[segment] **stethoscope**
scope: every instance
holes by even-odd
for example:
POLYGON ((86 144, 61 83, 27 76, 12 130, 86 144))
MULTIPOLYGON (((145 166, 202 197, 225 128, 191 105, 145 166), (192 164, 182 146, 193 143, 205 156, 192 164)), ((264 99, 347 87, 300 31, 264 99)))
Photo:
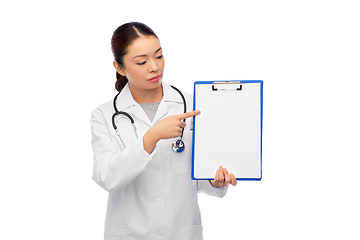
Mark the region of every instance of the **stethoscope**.
MULTIPOLYGON (((131 122, 137 139, 138 137, 134 119, 126 112, 122 111, 118 111, 117 107, 116 106, 116 102, 117 98, 120 93, 120 91, 115 97, 113 101, 113 105, 115 112, 112 117, 112 123, 113 127, 117 134, 124 148, 126 148, 126 147, 122 139, 115 123, 115 117, 120 114, 126 116, 131 122)), ((182 140, 184 129, 184 127, 181 132, 181 134, 180 139, 176 139, 172 144, 172 149, 176 152, 180 153, 184 150, 185 146, 184 142, 182 140)), ((180 90, 173 86, 170 86, 179 93, 182 98, 184 107, 184 113, 186 113, 186 102, 184 96, 181 92, 180 90)), ((185 123, 185 119, 181 120, 185 123)))

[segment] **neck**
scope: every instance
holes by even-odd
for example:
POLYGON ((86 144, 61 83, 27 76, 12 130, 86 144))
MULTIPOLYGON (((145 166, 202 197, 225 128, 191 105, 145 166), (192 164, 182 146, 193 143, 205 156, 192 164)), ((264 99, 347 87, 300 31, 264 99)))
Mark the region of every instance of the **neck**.
POLYGON ((161 85, 154 89, 144 89, 138 88, 135 86, 130 85, 130 91, 135 101, 140 104, 151 103, 155 102, 159 102, 162 100, 163 94, 163 90, 162 85, 161 85))

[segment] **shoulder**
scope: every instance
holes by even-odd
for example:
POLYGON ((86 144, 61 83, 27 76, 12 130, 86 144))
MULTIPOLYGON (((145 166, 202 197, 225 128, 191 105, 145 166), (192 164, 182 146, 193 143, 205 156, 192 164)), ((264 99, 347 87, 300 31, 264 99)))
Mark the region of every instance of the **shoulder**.
POLYGON ((103 103, 96 107, 92 110, 92 115, 93 117, 97 115, 109 115, 113 113, 114 112, 113 105, 113 100, 109 100, 109 101, 103 103))

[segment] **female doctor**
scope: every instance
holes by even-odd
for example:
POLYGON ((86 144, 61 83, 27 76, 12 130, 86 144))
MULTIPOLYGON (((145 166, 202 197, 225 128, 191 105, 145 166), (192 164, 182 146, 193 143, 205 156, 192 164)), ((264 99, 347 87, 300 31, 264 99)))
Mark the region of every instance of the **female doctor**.
POLYGON ((153 31, 147 26, 141 23, 131 22, 118 27, 113 34, 111 42, 113 54, 115 59, 113 63, 117 73, 117 79, 115 87, 120 93, 115 99, 105 103, 93 110, 91 118, 92 142, 94 156, 93 179, 103 188, 109 192, 104 235, 105 240, 139 239, 154 240, 162 239, 171 240, 199 240, 203 238, 200 212, 197 201, 197 192, 204 192, 210 195, 221 197, 225 196, 229 184, 236 185, 236 177, 220 166, 215 175, 214 180, 195 181, 190 178, 191 160, 192 133, 191 126, 192 116, 200 114, 200 111, 184 112, 184 104, 192 107, 192 99, 191 95, 179 92, 163 81, 164 73, 164 58, 159 40, 153 31), (181 137, 186 147, 181 153, 173 151, 173 141, 181 137))

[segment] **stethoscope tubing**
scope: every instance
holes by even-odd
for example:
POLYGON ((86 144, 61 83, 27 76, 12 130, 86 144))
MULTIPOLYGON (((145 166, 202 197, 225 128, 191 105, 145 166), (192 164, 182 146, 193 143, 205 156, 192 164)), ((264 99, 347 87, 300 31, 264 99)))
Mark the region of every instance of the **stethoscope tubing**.
MULTIPOLYGON (((184 107, 184 113, 188 112, 187 111, 186 101, 184 96, 180 90, 175 87, 171 85, 172 88, 177 91, 182 98, 184 107)), ((182 140, 184 130, 184 128, 182 128, 182 130, 181 135, 179 140, 183 141, 182 140)), ((181 120, 185 123, 186 120, 185 119, 181 120)))
MULTIPOLYGON (((113 127, 121 141, 123 146, 125 147, 125 145, 122 139, 115 123, 115 117, 118 115, 123 115, 127 117, 131 122, 136 136, 138 139, 137 130, 135 124, 135 122, 132 116, 126 112, 122 111, 118 111, 116 104, 117 98, 120 93, 120 92, 114 97, 113 104, 113 105, 115 112, 112 116, 112 123, 113 127)), ((178 152, 182 152, 184 149, 184 144, 182 140, 183 135, 184 131, 184 128, 182 128, 180 139, 175 140, 173 144, 173 147, 174 151, 178 152), (174 146, 175 143, 175 148, 174 146)), ((178 92, 181 97, 183 101, 184 109, 184 113, 186 113, 187 109, 185 97, 184 96, 180 90, 173 86, 171 86, 172 88, 178 92)), ((186 118, 181 120, 185 123, 186 122, 186 118)))

